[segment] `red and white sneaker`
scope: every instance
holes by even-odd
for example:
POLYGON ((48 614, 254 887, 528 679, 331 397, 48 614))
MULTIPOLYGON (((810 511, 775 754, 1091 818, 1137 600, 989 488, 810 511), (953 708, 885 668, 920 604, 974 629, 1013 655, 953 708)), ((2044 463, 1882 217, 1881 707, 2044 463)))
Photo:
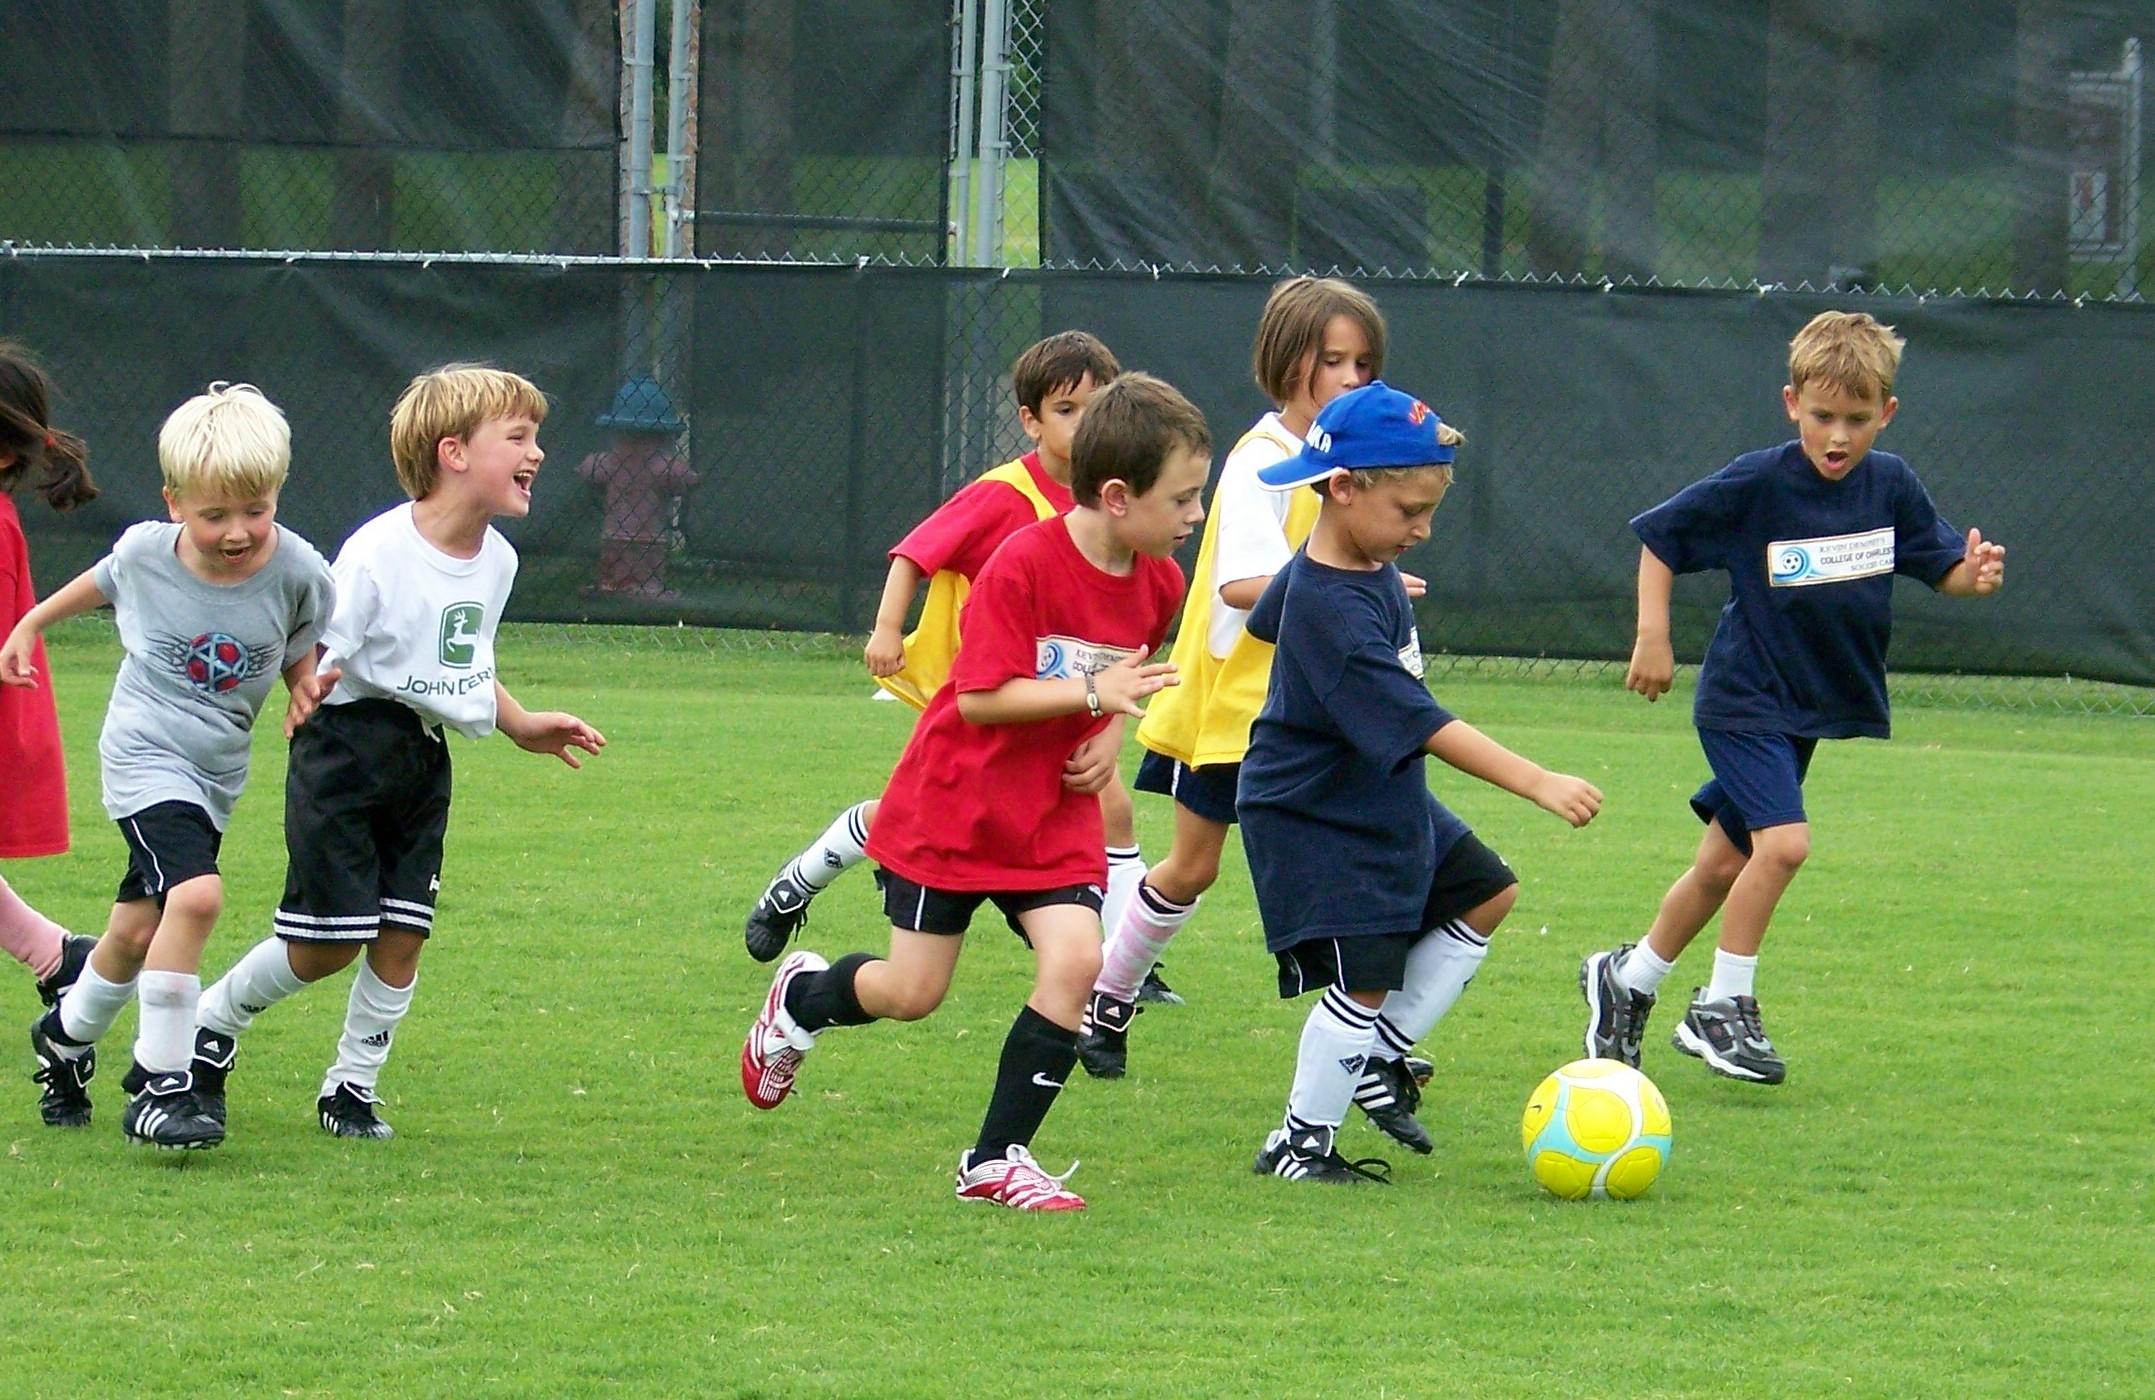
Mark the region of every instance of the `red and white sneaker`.
POLYGON ((814 1044, 814 1034, 801 1028, 784 1008, 785 995, 792 981, 804 973, 826 970, 827 960, 812 952, 796 951, 780 963, 763 1007, 744 1041, 740 1062, 742 1083, 747 1097, 758 1109, 773 1109, 791 1093, 801 1058, 814 1044))
POLYGON ((1043 1171, 1024 1145, 1012 1145, 1006 1157, 971 1164, 971 1148, 961 1155, 955 1195, 961 1200, 983 1201, 1025 1211, 1078 1211, 1086 1208, 1085 1200, 1062 1185, 1077 1168, 1077 1161, 1060 1177, 1043 1171))

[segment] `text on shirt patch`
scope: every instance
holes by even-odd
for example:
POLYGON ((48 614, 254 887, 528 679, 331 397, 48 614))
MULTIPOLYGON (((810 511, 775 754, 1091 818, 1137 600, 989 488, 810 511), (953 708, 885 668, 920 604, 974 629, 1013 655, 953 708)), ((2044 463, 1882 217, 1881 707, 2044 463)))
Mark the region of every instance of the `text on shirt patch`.
POLYGON ((1131 650, 1064 636, 1050 636, 1036 640, 1036 679, 1070 679, 1096 673, 1134 654, 1131 650))
POLYGON ((1425 679, 1425 663, 1419 640, 1418 627, 1410 627, 1410 638, 1408 644, 1399 651, 1398 658, 1403 668, 1418 680, 1425 679))
POLYGON ((1893 528, 1883 527, 1872 531, 1802 540, 1771 542, 1767 547, 1767 570, 1771 587, 1799 587, 1854 580, 1892 572, 1895 564, 1895 541, 1893 528))

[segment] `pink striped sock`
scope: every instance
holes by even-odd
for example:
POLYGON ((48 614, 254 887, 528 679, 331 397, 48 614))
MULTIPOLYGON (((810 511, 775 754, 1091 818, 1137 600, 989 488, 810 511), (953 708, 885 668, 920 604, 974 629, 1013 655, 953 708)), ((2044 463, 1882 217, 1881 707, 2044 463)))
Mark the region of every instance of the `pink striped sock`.
POLYGON ((1118 928, 1111 929, 1103 949, 1102 970, 1094 989, 1121 1001, 1132 1001, 1149 968, 1196 908, 1196 900, 1186 905, 1176 904, 1158 893, 1149 883, 1141 883, 1127 906, 1118 928))
POLYGON ((0 878, 0 945, 41 980, 49 977, 59 968, 66 930, 40 914, 21 899, 4 880, 0 878))

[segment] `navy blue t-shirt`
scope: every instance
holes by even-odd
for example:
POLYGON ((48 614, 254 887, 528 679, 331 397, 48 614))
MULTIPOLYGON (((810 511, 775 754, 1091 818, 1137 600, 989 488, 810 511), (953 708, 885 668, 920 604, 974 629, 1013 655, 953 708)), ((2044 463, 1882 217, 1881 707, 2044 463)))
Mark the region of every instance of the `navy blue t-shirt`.
POLYGON ((1418 932, 1434 870, 1468 827, 1433 797, 1426 784, 1424 744, 1455 717, 1436 702, 1423 682, 1420 644, 1398 569, 1347 571, 1320 564, 1299 553, 1273 579, 1246 621, 1250 635, 1276 644, 1268 692, 1240 769, 1237 810, 1268 948, 1275 953, 1312 938, 1418 932))
POLYGON ((1936 509, 1915 473, 1898 456, 1873 450, 1839 482, 1824 478, 1794 442, 1745 455, 1629 522, 1645 546, 1677 574, 1719 569, 1729 573, 1732 589, 1702 663, 1693 717, 1700 729, 1820 738, 1888 737, 1890 718, 1885 679, 1894 573, 1934 586, 1963 558, 1966 543, 1936 509))

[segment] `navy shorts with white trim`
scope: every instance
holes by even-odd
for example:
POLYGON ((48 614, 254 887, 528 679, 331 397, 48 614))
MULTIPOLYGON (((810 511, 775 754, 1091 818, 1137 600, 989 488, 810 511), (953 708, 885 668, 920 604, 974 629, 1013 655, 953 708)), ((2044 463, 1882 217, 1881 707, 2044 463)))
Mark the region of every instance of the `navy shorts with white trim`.
POLYGON ((371 941, 383 926, 429 935, 432 929, 451 794, 451 758, 439 731, 426 726, 414 710, 392 701, 369 699, 321 707, 293 738, 287 778, 285 823, 288 861, 285 891, 274 916, 274 933, 288 940, 310 942, 371 941))
POLYGON ((218 874, 222 835, 205 809, 193 803, 173 800, 160 802, 120 819, 117 824, 129 850, 129 865, 118 886, 115 902, 126 903, 152 897, 162 910, 170 889, 198 876, 218 874))
POLYGON ((1403 987, 1408 954, 1425 936, 1451 936, 1442 929, 1518 882, 1507 863, 1470 831, 1455 842, 1432 876, 1419 931, 1316 938, 1297 943, 1276 954, 1279 995, 1285 1000, 1335 985, 1349 991, 1394 990, 1403 987))
POLYGON ((1137 790, 1166 795, 1200 818, 1224 825, 1233 825, 1237 822, 1235 804, 1240 767, 1239 762, 1195 768, 1167 756, 1147 750, 1142 757, 1135 784, 1137 790))

